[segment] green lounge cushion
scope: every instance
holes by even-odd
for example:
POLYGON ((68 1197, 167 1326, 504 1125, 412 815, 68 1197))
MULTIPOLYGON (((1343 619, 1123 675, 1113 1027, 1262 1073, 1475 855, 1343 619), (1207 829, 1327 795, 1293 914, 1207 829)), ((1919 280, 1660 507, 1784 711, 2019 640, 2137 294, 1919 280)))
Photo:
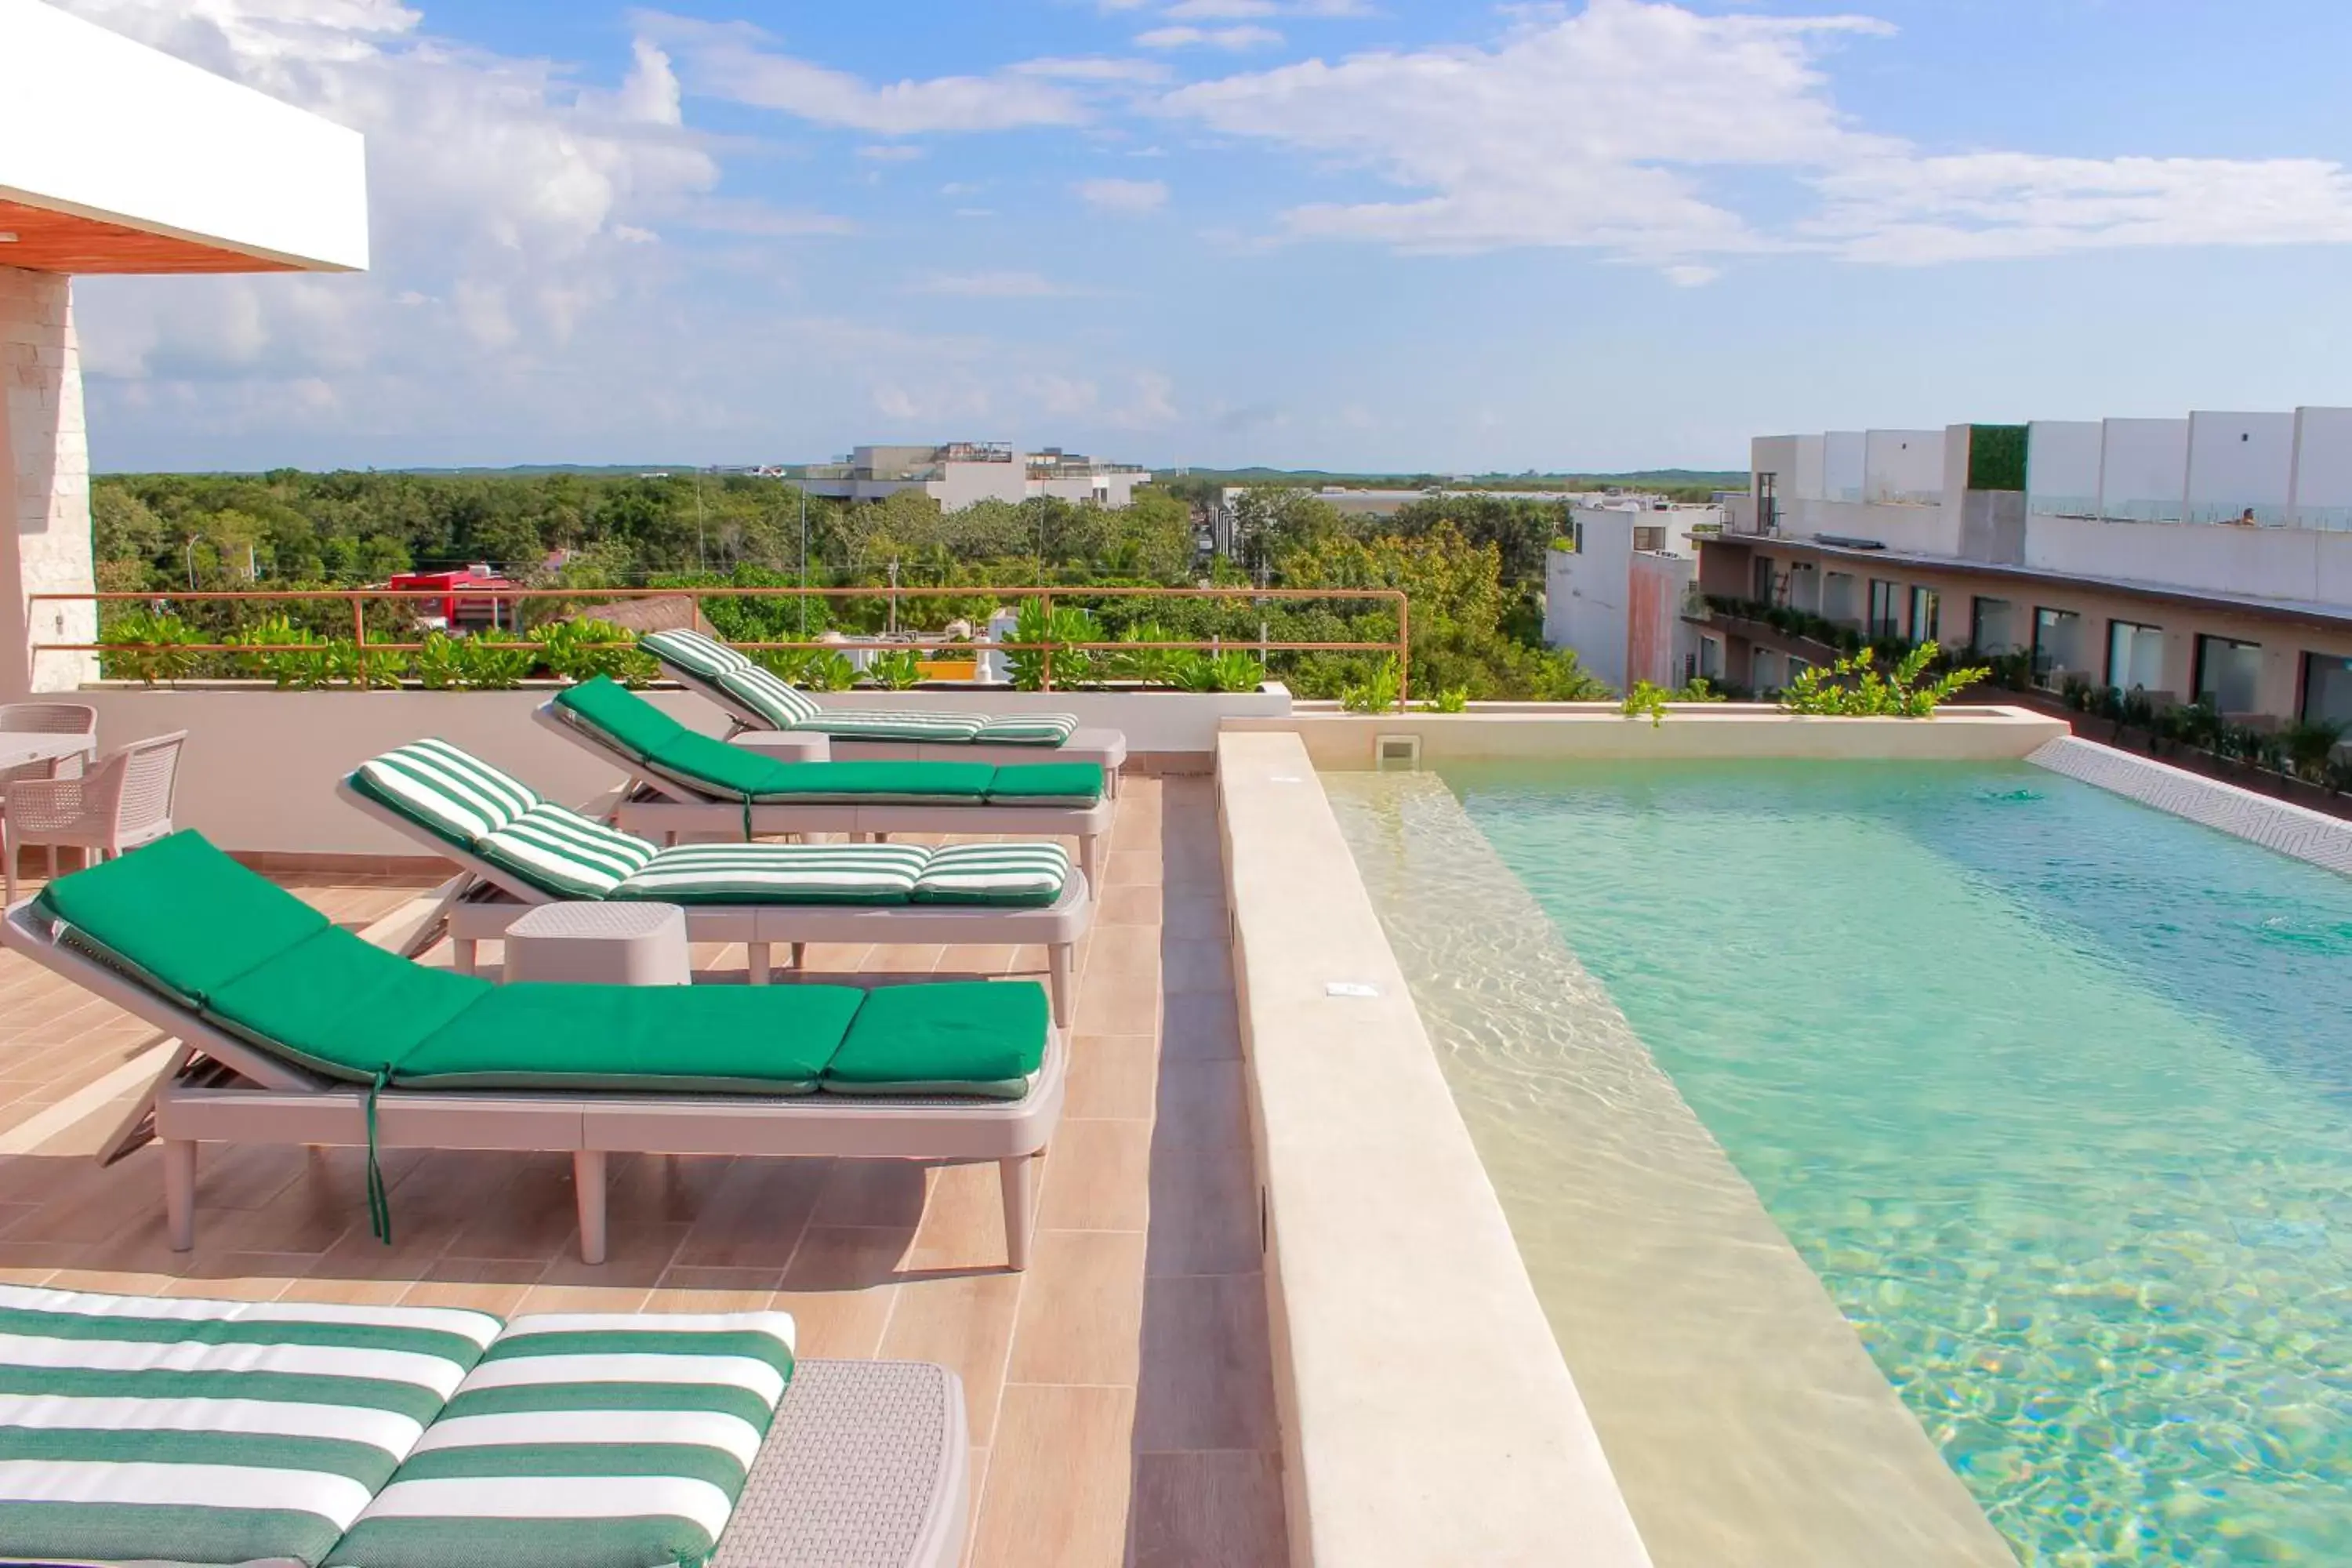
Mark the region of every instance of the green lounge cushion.
POLYGON ((969 743, 977 736, 987 721, 983 716, 919 710, 824 710, 792 727, 847 740, 943 744, 969 743))
POLYGON ((931 852, 912 890, 912 900, 922 903, 1013 907, 1047 906, 1059 900, 1073 870, 1066 849, 1055 842, 942 846, 931 852))
POLYGON ((679 735, 694 731, 607 677, 601 676, 562 689, 553 700, 554 706, 567 716, 609 739, 619 750, 637 760, 650 758, 661 746, 679 735))
POLYGON ((329 1561, 341 1568, 657 1568, 706 1562, 724 1531, 793 1369, 793 1324, 786 1313, 730 1314, 552 1314, 520 1317, 509 1325, 329 1561))
POLYGON ((645 757, 646 764, 667 777, 709 793, 733 799, 757 798, 773 787, 777 775, 792 770, 793 764, 682 728, 645 757))
POLYGON ((190 828, 48 884, 35 907, 72 928, 79 944, 95 951, 184 1005, 200 1005, 215 990, 331 926, 326 915, 239 864, 190 828))
POLYGON ((461 1310, 121 1297, 0 1286, 0 1562, 316 1565, 386 1484, 499 1331, 497 1318, 461 1310))
POLYGON ((922 846, 892 844, 784 844, 753 843, 684 845, 664 850, 620 887, 614 896, 622 900, 655 900, 686 905, 796 904, 892 905, 908 903, 932 855, 922 846))
POLYGON ((463 846, 509 825, 541 802, 536 793, 510 776, 444 741, 425 740, 394 750, 363 763, 349 779, 354 789, 450 842, 463 846))
POLYGON ((992 803, 1016 805, 1094 805, 1101 798, 1104 788, 1104 769, 1097 763, 1010 763, 997 769, 987 797, 992 803))
POLYGON ((657 854, 655 844, 550 802, 536 806, 499 831, 482 837, 468 846, 477 855, 531 886, 560 898, 602 899, 613 895, 629 877, 643 869, 657 854))
POLYGON ((650 633, 641 638, 638 647, 666 665, 708 679, 727 671, 751 667, 748 657, 692 628, 674 628, 650 633))
POLYGON ((987 763, 931 761, 874 761, 782 763, 754 798, 764 804, 817 804, 822 803, 976 804, 985 799, 998 772, 987 763))
POLYGON ((645 987, 521 984, 497 987, 404 1054, 393 1079, 402 1089, 609 1090, 626 1092, 793 1094, 808 1092, 831 1059, 865 996, 856 988, 815 985, 645 987))
POLYGON ((238 1036, 331 1079, 364 1084, 396 1068, 415 1047, 495 989, 488 980, 417 963, 331 925, 213 992, 205 1015, 238 1036))
POLYGON ((870 994, 823 1077, 828 1093, 860 1095, 953 1094, 1020 1099, 1042 1065, 1050 1022, 1045 990, 1033 981, 919 984, 878 988, 870 994))
POLYGON ((743 668, 721 671, 712 684, 779 730, 793 730, 821 711, 817 704, 787 682, 764 668, 747 663, 743 668))

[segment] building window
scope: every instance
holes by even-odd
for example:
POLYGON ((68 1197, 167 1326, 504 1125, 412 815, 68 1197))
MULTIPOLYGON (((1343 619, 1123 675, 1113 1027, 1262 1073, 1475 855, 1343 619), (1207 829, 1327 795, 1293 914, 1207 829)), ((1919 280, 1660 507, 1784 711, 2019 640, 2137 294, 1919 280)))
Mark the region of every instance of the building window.
POLYGON ((2081 616, 2071 611, 2037 607, 2033 615, 2032 668, 2035 684, 2056 689, 2069 675, 2079 679, 2086 672, 2081 654, 2081 616))
POLYGON ((2117 620, 2111 621, 2107 667, 2107 684, 2125 692, 2159 690, 2163 678, 2162 631, 2156 626, 2117 620))
POLYGON ((2010 601, 1979 596, 1972 599, 1971 648, 1979 654, 1995 656, 2012 652, 2021 646, 2017 632, 2014 607, 2010 601))
POLYGON ((1769 650, 1758 647, 1752 652, 1750 684, 1759 692, 1777 689, 1780 682, 1776 676, 1776 656, 1769 650))
POLYGON ((1756 603, 1767 605, 1774 605, 1774 564, 1771 558, 1759 554, 1754 558, 1752 568, 1751 597, 1756 603))
POLYGON ((2254 714, 2258 710, 2262 655, 2260 645, 2213 636, 2200 636, 2196 640, 2194 683, 2196 700, 2226 714, 2254 714))
POLYGON ((1721 638, 1702 636, 1699 640, 1698 659, 1698 675, 1712 681, 1719 681, 1724 678, 1725 663, 1725 645, 1721 638))
POLYGON ((1636 552, 1663 552, 1666 547, 1666 530, 1663 525, 1636 526, 1633 531, 1633 547, 1636 552))
POLYGON ((2301 719, 2308 722, 2335 722, 2352 726, 2352 658, 2307 652, 2303 656, 2301 719))
POLYGON ((1922 642, 1938 640, 1940 636, 1939 616, 1940 595, 1934 589, 1914 586, 1910 595, 1910 636, 1914 640, 1922 642))
POLYGON ((1899 638, 1903 635, 1900 619, 1901 584, 1889 581, 1872 579, 1869 584, 1869 601, 1866 627, 1868 637, 1874 640, 1899 638))
POLYGON ((1756 525, 1759 532, 1768 535, 1777 534, 1779 527, 1779 511, 1777 499, 1777 474, 1769 472, 1755 475, 1756 525))
POLYGON ((1828 571, 1823 574, 1822 616, 1837 625, 1850 626, 1857 626, 1854 579, 1851 574, 1828 571))

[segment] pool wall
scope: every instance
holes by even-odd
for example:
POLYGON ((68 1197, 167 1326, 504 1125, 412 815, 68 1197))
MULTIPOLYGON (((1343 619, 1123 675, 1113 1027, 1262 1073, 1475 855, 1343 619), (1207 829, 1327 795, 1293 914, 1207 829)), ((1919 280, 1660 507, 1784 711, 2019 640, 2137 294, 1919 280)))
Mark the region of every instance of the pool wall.
POLYGON ((1928 720, 1802 717, 1757 704, 1672 704, 1662 721, 1626 717, 1615 704, 1493 705, 1453 714, 1418 712, 1364 715, 1303 707, 1282 718, 1235 717, 1222 721, 1224 734, 1287 731, 1302 739, 1313 765, 1328 771, 1378 767, 1383 744, 1409 737, 1423 766, 1457 762, 1555 759, 1670 761, 1745 759, 1981 761, 2015 760, 2072 732, 2064 721, 2009 707, 1951 708, 1928 720))
POLYGON ((2352 822, 2174 767, 2150 758, 2071 736, 2050 742, 2026 757, 2033 763, 2288 856, 2352 876, 2352 822))
POLYGON ((1293 1564, 1381 1568, 1475 1563, 1649 1568, 1643 1546, 1309 756, 1297 733, 1226 733, 1219 740, 1219 796, 1237 993, 1265 1226, 1265 1260, 1293 1564))

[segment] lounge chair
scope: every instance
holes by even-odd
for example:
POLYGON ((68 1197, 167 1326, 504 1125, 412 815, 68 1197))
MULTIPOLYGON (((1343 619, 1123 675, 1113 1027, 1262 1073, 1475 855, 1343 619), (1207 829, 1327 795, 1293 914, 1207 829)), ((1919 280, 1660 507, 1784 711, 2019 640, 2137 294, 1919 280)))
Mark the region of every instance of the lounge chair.
POLYGON ((0 1285, 0 1562, 326 1568, 635 1568, 690 1563, 732 1568, 817 1563, 951 1568, 963 1546, 971 1459, 960 1379, 928 1363, 799 1362, 789 1314, 536 1314, 509 1320, 460 1309, 121 1296, 0 1285))
POLYGON ((760 842, 665 847, 546 800, 512 777, 446 742, 426 740, 374 758, 341 781, 338 791, 352 805, 459 865, 473 880, 449 896, 444 909, 459 973, 475 973, 479 942, 498 939, 531 906, 563 900, 660 901, 683 907, 691 940, 745 942, 751 983, 769 983, 773 943, 787 943, 796 970, 807 942, 1045 945, 1055 1023, 1069 1027, 1074 945, 1092 923, 1089 887, 1058 843, 976 844, 931 848, 915 845, 791 845, 760 842))
POLYGON ((650 633, 637 644, 678 684, 715 703, 728 713, 738 730, 822 733, 853 759, 958 760, 1018 763, 1047 752, 1056 761, 1093 762, 1105 769, 1107 793, 1116 797, 1128 747, 1123 732, 1108 729, 1079 730, 1076 716, 1066 714, 989 714, 941 710, 851 710, 824 708, 740 652, 695 630, 677 629, 650 633))
POLYGON ((544 727, 612 763, 629 777, 612 820, 625 829, 673 841, 681 834, 718 834, 748 839, 757 835, 814 832, 997 834, 1076 837, 1088 887, 1101 887, 1100 841, 1111 826, 1115 806, 1105 795, 1103 769, 1090 763, 1058 763, 1000 765, 971 762, 786 763, 694 731, 610 679, 600 678, 562 690, 534 715, 544 727))
POLYGON ((198 1142, 344 1144, 368 1148, 371 1225, 388 1237, 392 1217, 375 1163, 377 1150, 396 1147, 562 1151, 573 1154, 583 1260, 601 1263, 606 1249, 604 1166, 610 1152, 908 1159, 999 1164, 1012 1266, 1024 1267, 1034 1226, 1032 1156, 1045 1146, 1060 1114, 1068 1053, 1041 987, 1029 981, 914 984, 867 991, 831 985, 643 987, 551 984, 504 985, 418 964, 373 945, 215 848, 195 832, 186 831, 59 880, 10 910, 0 934, 10 946, 179 1040, 153 1090, 171 1245, 191 1248, 198 1142))

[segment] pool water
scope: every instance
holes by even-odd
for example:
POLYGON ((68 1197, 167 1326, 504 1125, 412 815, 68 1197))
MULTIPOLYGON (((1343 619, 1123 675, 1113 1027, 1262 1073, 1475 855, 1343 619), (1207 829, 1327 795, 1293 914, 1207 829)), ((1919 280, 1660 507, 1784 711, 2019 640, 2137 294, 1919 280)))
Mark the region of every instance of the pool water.
POLYGON ((1873 1360, 2024 1563, 2352 1563, 2352 882, 2028 765, 1743 763, 1465 767, 1444 773, 1469 816, 1609 995, 1856 1330, 1873 1360))

